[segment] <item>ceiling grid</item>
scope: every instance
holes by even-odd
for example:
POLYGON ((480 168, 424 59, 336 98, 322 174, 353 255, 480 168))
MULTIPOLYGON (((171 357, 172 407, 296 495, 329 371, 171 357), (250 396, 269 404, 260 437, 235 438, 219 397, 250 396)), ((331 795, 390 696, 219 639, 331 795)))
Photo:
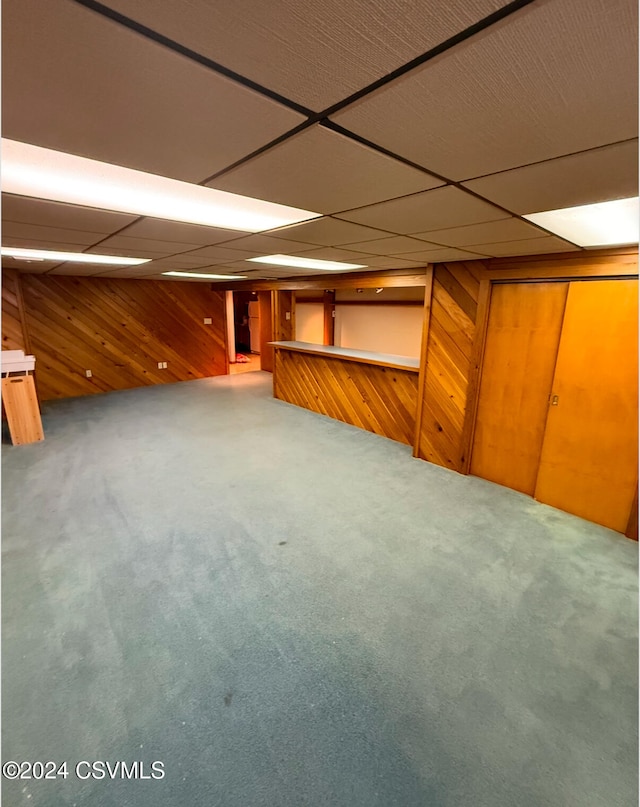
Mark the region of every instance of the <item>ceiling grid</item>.
POLYGON ((371 269, 412 267, 445 260, 551 253, 581 249, 522 218, 530 212, 637 196, 637 5, 631 0, 481 0, 325 0, 256 2, 252 0, 181 0, 160 6, 153 0, 3 0, 3 123, 7 138, 323 214, 321 218, 256 234, 113 212, 3 194, 3 245, 151 258, 149 264, 114 268, 46 261, 30 264, 3 256, 3 265, 29 272, 164 279, 162 272, 181 269, 258 277, 299 275, 301 270, 245 263, 266 253, 364 263, 371 269))

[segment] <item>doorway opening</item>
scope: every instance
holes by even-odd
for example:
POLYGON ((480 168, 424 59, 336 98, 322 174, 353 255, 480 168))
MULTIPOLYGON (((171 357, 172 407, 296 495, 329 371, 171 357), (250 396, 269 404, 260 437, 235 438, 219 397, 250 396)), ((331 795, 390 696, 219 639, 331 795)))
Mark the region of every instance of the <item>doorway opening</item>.
POLYGON ((230 374, 234 374, 261 370, 260 331, 260 311, 257 293, 248 291, 232 291, 233 301, 233 334, 236 346, 231 350, 229 370, 230 374))

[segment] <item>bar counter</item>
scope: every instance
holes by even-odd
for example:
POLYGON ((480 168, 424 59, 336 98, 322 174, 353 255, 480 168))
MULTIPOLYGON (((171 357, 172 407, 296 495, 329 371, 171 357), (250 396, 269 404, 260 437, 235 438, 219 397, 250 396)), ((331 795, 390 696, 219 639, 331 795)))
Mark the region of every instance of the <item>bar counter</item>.
POLYGON ((294 341, 271 342, 274 348, 274 397, 409 445, 413 445, 418 391, 419 359, 360 350, 294 341))

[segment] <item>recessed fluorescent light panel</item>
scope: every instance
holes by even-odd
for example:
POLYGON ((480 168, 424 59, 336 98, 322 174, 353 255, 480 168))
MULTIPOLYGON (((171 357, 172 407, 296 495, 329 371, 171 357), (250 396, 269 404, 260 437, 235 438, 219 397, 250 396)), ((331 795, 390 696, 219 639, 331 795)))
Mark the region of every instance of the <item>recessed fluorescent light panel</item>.
POLYGON ((582 247, 591 247, 632 244, 639 243, 639 202, 638 197, 624 199, 524 215, 524 218, 582 247))
POLYGON ((203 279, 213 279, 218 280, 235 279, 239 280, 246 279, 247 276, 228 274, 212 274, 192 272, 172 271, 162 272, 163 275, 178 277, 189 277, 203 279))
POLYGON ((281 255, 280 254, 252 258, 246 260, 254 262, 296 268, 335 271, 350 269, 367 268, 366 265, 360 265, 333 261, 305 258, 288 255, 281 255))
POLYGON ((264 201, 64 153, 2 138, 2 183, 4 192, 54 201, 213 227, 249 232, 257 232, 317 218, 322 214, 264 201))
POLYGON ((5 256, 28 261, 32 260, 41 261, 45 260, 52 261, 63 261, 85 263, 130 266, 147 263, 151 259, 134 258, 83 253, 58 251, 2 247, 0 253, 5 256))

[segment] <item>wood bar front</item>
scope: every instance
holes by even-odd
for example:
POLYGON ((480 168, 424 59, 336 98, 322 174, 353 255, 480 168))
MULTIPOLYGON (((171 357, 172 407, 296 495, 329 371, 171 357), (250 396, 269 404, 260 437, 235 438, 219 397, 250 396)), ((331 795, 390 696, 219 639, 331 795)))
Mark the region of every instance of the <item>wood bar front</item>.
POLYGON ((413 443, 417 402, 419 363, 417 359, 314 345, 300 342, 275 342, 274 347, 275 356, 274 373, 274 397, 409 445, 413 443))

